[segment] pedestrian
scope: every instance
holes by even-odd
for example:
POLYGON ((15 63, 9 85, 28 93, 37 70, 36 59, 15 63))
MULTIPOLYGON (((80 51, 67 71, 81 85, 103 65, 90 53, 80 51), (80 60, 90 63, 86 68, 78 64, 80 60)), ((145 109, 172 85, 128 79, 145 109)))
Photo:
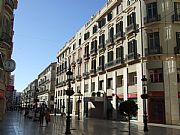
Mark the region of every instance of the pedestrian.
POLYGON ((49 121, 50 123, 50 110, 51 109, 47 108, 45 113, 46 125, 47 127, 48 123, 49 121))
POLYGON ((39 118, 40 126, 43 126, 44 115, 45 115, 44 111, 41 107, 40 112, 39 118))

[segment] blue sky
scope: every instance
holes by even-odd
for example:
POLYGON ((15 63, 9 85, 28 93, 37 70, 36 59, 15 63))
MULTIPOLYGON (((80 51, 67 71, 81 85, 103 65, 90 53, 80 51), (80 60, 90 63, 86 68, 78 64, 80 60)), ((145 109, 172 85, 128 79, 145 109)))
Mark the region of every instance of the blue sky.
POLYGON ((46 68, 50 63, 56 61, 56 57, 57 53, 69 39, 89 20, 91 16, 101 9, 105 4, 109 0, 20 0, 18 6, 17 11, 16 9, 15 14, 14 31, 15 31, 13 40, 14 44, 13 52, 12 57, 16 62, 16 70, 11 74, 15 74, 15 88, 17 91, 21 91, 26 88, 28 84, 38 77, 38 74, 42 72, 42 70, 46 68))

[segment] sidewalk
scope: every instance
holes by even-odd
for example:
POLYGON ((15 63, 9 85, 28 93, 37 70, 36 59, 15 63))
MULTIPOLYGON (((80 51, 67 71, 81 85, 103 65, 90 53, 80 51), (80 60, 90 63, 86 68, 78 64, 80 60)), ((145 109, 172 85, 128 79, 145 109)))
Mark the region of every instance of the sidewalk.
MULTIPOLYGON (((30 119, 26 118, 21 114, 17 112, 8 112, 6 116, 3 121, 4 122, 0 122, 0 135, 64 135, 66 127, 66 118, 59 115, 53 116, 52 114, 50 124, 47 126, 40 127, 38 122, 34 122, 30 119)), ((79 121, 73 117, 72 120, 71 127, 71 131, 72 135, 129 135, 128 132, 128 123, 124 122, 105 120, 95 119, 87 118, 89 119, 79 120, 79 121)), ((131 127, 131 135, 180 135, 180 131, 179 127, 173 126, 164 125, 148 124, 149 131, 148 133, 144 133, 143 129, 143 125, 142 123, 132 122, 131 127)))

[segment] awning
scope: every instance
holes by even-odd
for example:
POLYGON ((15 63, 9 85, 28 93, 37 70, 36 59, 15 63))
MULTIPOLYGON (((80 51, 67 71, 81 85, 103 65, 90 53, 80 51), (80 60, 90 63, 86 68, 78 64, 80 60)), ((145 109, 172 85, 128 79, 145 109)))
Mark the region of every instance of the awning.
POLYGON ((102 97, 84 97, 84 102, 103 102, 104 100, 104 98, 102 97))

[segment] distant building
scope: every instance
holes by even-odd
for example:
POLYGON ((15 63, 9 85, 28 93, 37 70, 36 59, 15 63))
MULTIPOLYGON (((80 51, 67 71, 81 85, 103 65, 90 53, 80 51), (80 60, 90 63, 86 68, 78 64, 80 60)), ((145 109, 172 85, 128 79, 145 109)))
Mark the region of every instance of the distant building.
POLYGON ((55 86, 56 70, 56 62, 55 62, 53 63, 52 63, 41 72, 38 76, 38 93, 37 98, 38 98, 40 103, 45 103, 52 111, 54 108, 54 98, 55 86))

